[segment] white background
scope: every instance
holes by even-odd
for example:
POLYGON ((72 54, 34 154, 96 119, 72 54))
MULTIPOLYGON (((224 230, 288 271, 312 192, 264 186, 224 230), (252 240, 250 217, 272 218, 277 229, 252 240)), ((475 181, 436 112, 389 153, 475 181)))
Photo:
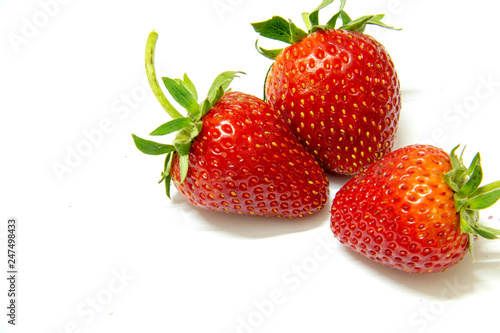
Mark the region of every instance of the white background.
MULTIPOLYGON (((5 0, 0 1, 0 229, 0 276, 6 271, 6 222, 9 217, 18 218, 18 326, 7 325, 7 280, 0 277, 0 328, 9 332, 221 332, 234 333, 366 331, 399 333, 481 330, 497 327, 498 307, 489 301, 500 297, 500 251, 496 242, 479 244, 476 264, 469 257, 442 274, 409 275, 370 262, 341 247, 329 229, 329 208, 302 220, 259 219, 206 212, 191 207, 175 190, 171 202, 165 197, 163 185, 156 185, 164 159, 141 154, 132 143, 131 132, 145 136, 168 118, 145 84, 144 47, 149 32, 154 29, 159 33, 156 55, 158 76, 180 77, 186 71, 203 94, 217 74, 226 70, 246 71, 247 75, 234 81, 233 89, 261 96, 265 73, 271 62, 253 50, 257 36, 249 23, 267 19, 276 14, 292 19, 302 28, 300 12, 313 10, 319 3, 294 0, 206 0, 185 1, 5 0)), ((466 161, 481 150, 486 183, 500 178, 497 142, 500 98, 500 76, 497 7, 494 1, 460 1, 349 0, 346 9, 353 18, 372 13, 387 13, 387 22, 404 30, 367 29, 388 49, 397 68, 402 88, 403 104, 396 146, 428 142, 449 151, 456 143, 467 144, 466 161)), ((499 227, 500 213, 498 206, 482 213, 482 222, 499 227)), ((332 196, 349 178, 329 175, 332 196)), ((339 6, 335 2, 321 17, 324 23, 339 6)), ((274 42, 261 40, 262 47, 278 47, 274 42)))

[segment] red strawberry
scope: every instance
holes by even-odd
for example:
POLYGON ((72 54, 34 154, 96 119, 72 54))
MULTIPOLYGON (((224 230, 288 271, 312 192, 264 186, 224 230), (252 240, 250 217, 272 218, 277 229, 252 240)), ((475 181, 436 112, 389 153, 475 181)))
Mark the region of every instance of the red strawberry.
POLYGON ((318 11, 333 1, 324 2, 312 13, 304 16, 308 29, 308 33, 298 28, 291 22, 275 16, 271 20, 253 24, 254 29, 262 36, 293 44, 281 50, 267 50, 257 47, 259 52, 275 61, 268 73, 265 86, 265 93, 267 100, 287 122, 306 148, 320 161, 325 168, 343 174, 355 174, 391 150, 396 133, 401 105, 399 81, 392 61, 386 49, 372 37, 363 34, 366 24, 374 24, 388 27, 380 21, 384 15, 365 16, 352 22, 343 9, 344 1, 339 12, 326 25, 318 26, 318 11), (342 18, 343 24, 339 29, 334 29, 338 18, 342 18))
POLYGON ((237 72, 225 72, 217 77, 205 100, 200 105, 196 102, 197 94, 193 84, 185 75, 183 80, 163 79, 166 87, 174 99, 188 111, 188 117, 182 117, 167 100, 156 82, 153 65, 154 48, 157 36, 153 31, 148 41, 146 62, 151 85, 160 102, 171 116, 175 119, 158 127, 151 135, 164 135, 180 130, 171 146, 142 139, 133 135, 137 148, 148 155, 167 154, 161 181, 165 180, 168 197, 171 179, 182 195, 193 205, 212 210, 240 214, 283 217, 303 217, 320 209, 327 203, 329 192, 328 181, 318 162, 305 149, 283 121, 268 104, 256 97, 239 92, 226 92, 227 87, 237 72))
POLYGON ((472 235, 479 235, 488 238, 498 238, 500 231, 478 224, 479 216, 477 211, 490 206, 500 198, 500 181, 479 188, 482 177, 479 153, 467 169, 455 153, 457 146, 449 155, 440 149, 429 145, 413 145, 396 150, 373 164, 346 183, 337 193, 332 205, 331 214, 331 229, 340 242, 350 247, 356 252, 385 265, 401 270, 414 273, 423 273, 443 271, 459 262, 467 252, 473 239, 472 235))

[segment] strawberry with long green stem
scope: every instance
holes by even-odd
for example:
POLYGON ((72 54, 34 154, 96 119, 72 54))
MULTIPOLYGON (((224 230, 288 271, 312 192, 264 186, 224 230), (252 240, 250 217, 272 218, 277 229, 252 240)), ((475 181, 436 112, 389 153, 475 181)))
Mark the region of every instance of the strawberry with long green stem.
POLYGON ((278 115, 268 104, 256 97, 239 92, 229 92, 228 87, 238 72, 231 71, 222 73, 216 78, 208 92, 208 97, 199 103, 196 88, 186 74, 182 79, 161 78, 165 87, 177 103, 186 109, 188 116, 184 116, 173 107, 158 84, 154 67, 154 56, 157 34, 153 30, 148 39, 146 49, 146 70, 151 87, 160 104, 173 119, 156 128, 150 135, 160 136, 178 132, 172 144, 163 144, 132 135, 136 146, 141 152, 151 155, 166 155, 160 182, 165 182, 167 194, 170 198, 170 186, 171 182, 186 199, 194 205, 211 210, 239 214, 284 217, 304 217, 321 209, 327 203, 329 192, 328 181, 322 169, 312 155, 308 153, 278 115))
POLYGON ((286 48, 269 50, 256 45, 258 52, 275 61, 267 74, 265 85, 265 95, 268 102, 285 120, 307 149, 320 161, 324 168, 343 174, 355 174, 387 153, 391 151, 397 130, 401 105, 400 86, 395 67, 386 49, 375 39, 363 33, 368 24, 394 29, 381 21, 384 15, 370 15, 352 20, 344 10, 345 0, 340 0, 340 10, 324 25, 319 24, 319 11, 333 2, 333 0, 325 0, 312 12, 302 14, 307 31, 298 28, 292 21, 276 16, 269 20, 252 24, 255 31, 262 36, 289 44, 286 48), (337 28, 338 21, 343 23, 337 28))
POLYGON ((440 272, 458 263, 472 247, 474 238, 480 236, 489 239, 500 239, 500 231, 486 226, 479 222, 479 210, 492 206, 500 197, 500 181, 480 186, 483 176, 479 153, 475 155, 469 167, 465 166, 461 157, 456 156, 457 145, 449 155, 439 148, 427 145, 411 145, 397 150, 387 155, 351 179, 337 192, 331 208, 331 228, 335 236, 344 244, 356 252, 377 262, 401 270, 414 273, 440 272))

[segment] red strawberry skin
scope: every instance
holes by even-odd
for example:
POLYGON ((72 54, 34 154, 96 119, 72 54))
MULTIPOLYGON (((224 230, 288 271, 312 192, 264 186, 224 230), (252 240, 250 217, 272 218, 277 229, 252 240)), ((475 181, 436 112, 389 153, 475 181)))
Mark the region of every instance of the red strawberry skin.
POLYGON ((443 271, 459 262, 468 251, 468 234, 461 231, 459 215, 456 211, 453 191, 445 181, 444 174, 451 170, 450 156, 440 149, 426 145, 413 145, 396 150, 372 165, 346 183, 336 195, 331 208, 331 228, 336 238, 356 252, 385 265, 401 270, 414 273, 422 273, 443 271))
POLYGON ((329 194, 328 180, 319 164, 311 154, 307 152, 283 121, 268 104, 256 97, 238 92, 225 93, 222 98, 203 119, 203 128, 192 144, 189 157, 189 167, 186 180, 179 185, 179 170, 178 155, 173 159, 172 174, 175 186, 189 202, 199 207, 222 212, 252 215, 283 217, 301 217, 311 214, 320 209, 327 203, 329 194))
POLYGON ((355 174, 391 150, 396 133, 401 105, 399 81, 392 60, 384 47, 370 36, 355 32, 335 29, 317 31, 307 36, 300 42, 287 47, 278 55, 266 81, 266 96, 269 103, 286 121, 305 147, 320 161, 325 168, 343 174, 355 174))

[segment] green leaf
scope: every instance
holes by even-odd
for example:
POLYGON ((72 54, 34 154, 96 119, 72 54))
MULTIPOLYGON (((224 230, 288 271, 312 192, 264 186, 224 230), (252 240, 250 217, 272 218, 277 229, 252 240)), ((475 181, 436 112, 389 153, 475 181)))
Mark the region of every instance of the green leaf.
POLYGON ((291 35, 289 22, 281 17, 277 16, 273 16, 270 20, 264 21, 262 22, 252 23, 254 30, 262 36, 268 38, 281 41, 289 44, 293 44, 291 35))
POLYGON ((164 94, 157 81, 155 68, 154 63, 154 57, 156 42, 159 35, 153 30, 149 35, 147 40, 145 54, 145 64, 146 72, 149 84, 155 96, 160 104, 167 113, 173 118, 179 118, 183 116, 173 107, 164 94))
POLYGON ((478 224, 479 218, 479 213, 475 210, 468 210, 462 209, 460 212, 461 223, 461 227, 462 231, 474 235, 478 235, 484 238, 489 239, 496 239, 500 238, 500 230, 488 227, 479 223, 478 224))
POLYGON ((465 175, 468 179, 459 191, 458 191, 460 195, 467 197, 474 191, 478 188, 482 180, 483 176, 482 168, 480 162, 480 156, 478 152, 472 162, 465 175))
POLYGON ((340 29, 358 32, 363 33, 365 29, 367 24, 377 25, 383 27, 395 30, 400 30, 402 29, 395 28, 387 25, 380 20, 386 15, 382 14, 375 15, 369 15, 363 16, 346 24, 339 28, 340 29))
POLYGON ((149 134, 153 136, 158 136, 165 135, 176 132, 188 126, 192 123, 192 120, 188 117, 184 117, 182 118, 178 118, 170 121, 161 125, 152 132, 149 134))
POLYGON ((309 15, 309 21, 313 27, 319 25, 319 11, 327 6, 333 2, 335 0, 323 0, 321 4, 312 12, 309 15))
POLYGON ((190 136, 191 140, 192 140, 198 136, 201 131, 203 126, 203 122, 202 121, 198 121, 198 122, 194 124, 195 125, 191 127, 190 136))
POLYGON ((201 102, 200 105, 200 115, 198 119, 195 120, 199 120, 209 112, 213 106, 210 102, 208 98, 207 98, 201 102))
POLYGON ((483 237, 489 239, 496 239, 500 238, 500 230, 489 227, 486 226, 481 224, 477 224, 476 227, 480 228, 483 234, 479 234, 483 237))
POLYGON ((214 105, 224 96, 225 92, 225 90, 223 86, 220 86, 219 89, 216 90, 214 94, 211 98, 212 98, 211 103, 214 105))
POLYGON ((180 143, 174 143, 175 149, 181 156, 184 156, 189 155, 190 151, 191 143, 192 142, 182 143, 178 142, 180 143))
POLYGON ((180 182, 178 183, 183 183, 185 180, 187 176, 189 167, 189 155, 180 155, 179 157, 180 177, 180 182))
POLYGON ((255 44, 255 46, 258 52, 268 58, 272 60, 275 60, 278 55, 284 50, 282 49, 272 49, 270 50, 262 48, 259 46, 258 45, 258 39, 255 44))
POLYGON ((351 21, 350 17, 347 14, 343 9, 346 3, 346 0, 342 0, 341 3, 339 11, 335 14, 332 17, 327 23, 326 26, 327 29, 335 29, 337 20, 341 17, 343 22, 343 25, 345 25, 351 21))
POLYGON ((266 89, 266 84, 269 75, 273 67, 274 63, 272 64, 271 64, 267 72, 264 80, 263 91, 263 97, 262 99, 266 102, 267 102, 266 89))
POLYGON ((132 135, 133 139, 136 146, 140 151, 146 154, 151 155, 160 155, 164 154, 169 153, 175 150, 174 146, 155 142, 143 139, 133 134, 132 135))
POLYGON ((312 25, 311 21, 310 20, 310 13, 305 12, 301 14, 302 17, 308 31, 311 31, 312 25))
POLYGON ((222 87, 223 92, 228 88, 234 78, 239 76, 236 74, 245 74, 244 72, 238 71, 227 71, 218 75, 212 84, 207 95, 209 100, 212 105, 215 105, 216 103, 222 96, 218 97, 220 94, 219 89, 222 87))
POLYGON ((491 206, 495 203, 500 199, 500 181, 496 181, 496 182, 480 187, 474 191, 464 205, 468 209, 475 210, 479 210, 487 208, 491 206))
POLYGON ((195 85, 194 84, 189 78, 186 73, 185 73, 183 77, 183 82, 185 87, 190 91, 193 96, 195 100, 198 100, 198 96, 195 85))
POLYGON ((368 16, 363 16, 346 24, 345 24, 338 29, 340 29, 358 32, 363 33, 365 29, 367 24, 374 16, 375 15, 366 15, 368 16))
POLYGON ((289 20, 290 36, 292 44, 298 43, 304 39, 308 34, 304 31, 296 26, 291 20, 289 20))
POLYGON ((460 211, 460 225, 462 232, 465 232, 470 234, 474 234, 474 232, 472 228, 471 229, 471 225, 475 224, 476 222, 473 216, 470 215, 472 214, 464 209, 463 209, 461 210, 460 211))
POLYGON ((164 164, 164 172, 162 173, 162 177, 159 182, 160 183, 165 180, 165 189, 167 197, 170 199, 170 189, 172 177, 170 173, 172 163, 174 154, 173 152, 168 154, 167 155, 164 164))
POLYGON ((159 184, 166 179, 166 178, 170 173, 171 163, 174 152, 171 152, 166 155, 166 156, 164 164, 164 170, 161 174, 162 176, 158 182, 159 184))
POLYGON ((352 20, 348 14, 344 11, 342 10, 340 14, 343 24, 344 25, 345 25, 352 21, 352 20))
POLYGON ((444 175, 446 182, 452 189, 454 192, 458 192, 459 191, 459 187, 458 184, 455 183, 453 179, 454 171, 453 169, 452 171, 450 171, 444 175))
POLYGON ((196 115, 200 112, 198 103, 191 91, 184 85, 183 81, 179 80, 174 80, 167 77, 162 77, 163 81, 167 89, 173 98, 192 115, 196 115))
POLYGON ((378 14, 380 15, 376 15, 367 23, 370 24, 375 25, 386 28, 394 30, 403 30, 400 28, 396 28, 392 26, 390 26, 381 21, 381 19, 386 15, 382 14, 378 14))
POLYGON ((171 199, 170 192, 172 177, 173 176, 169 175, 165 178, 165 188, 166 196, 170 199, 171 199))
POLYGON ((451 151, 449 155, 450 157, 451 164, 453 169, 456 169, 464 166, 463 162, 457 157, 456 152, 460 145, 456 145, 451 151))

